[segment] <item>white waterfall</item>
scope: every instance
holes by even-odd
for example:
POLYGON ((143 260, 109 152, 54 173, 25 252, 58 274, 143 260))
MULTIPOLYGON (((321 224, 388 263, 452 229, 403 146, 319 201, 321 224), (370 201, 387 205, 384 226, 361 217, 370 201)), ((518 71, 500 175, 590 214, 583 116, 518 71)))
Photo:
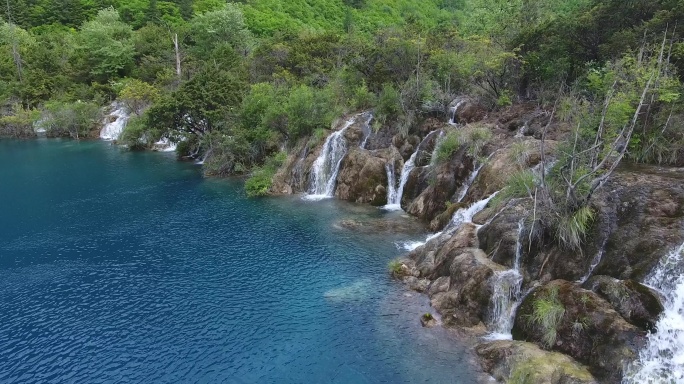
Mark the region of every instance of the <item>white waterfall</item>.
MULTIPOLYGON (((458 230, 463 224, 471 223, 474 216, 485 208, 491 199, 495 197, 498 191, 483 199, 474 203, 467 208, 462 208, 455 212, 450 222, 444 230, 430 235, 423 242, 417 241, 405 242, 397 244, 397 246, 405 250, 412 251, 425 244, 431 240, 440 236, 445 233, 448 234, 452 234, 458 230)), ((478 225, 477 228, 482 227, 478 225)))
POLYGON ((419 151, 417 149, 403 165, 399 183, 397 187, 394 174, 394 164, 391 165, 392 170, 391 181, 388 169, 388 184, 392 184, 388 188, 388 192, 387 205, 383 207, 383 209, 390 210, 401 210, 401 200, 403 196, 403 190, 411 172, 415 167, 415 161, 419 151))
POLYGON ((387 191, 387 205, 383 209, 389 209, 393 210, 397 209, 391 204, 396 201, 397 192, 395 172, 394 161, 389 161, 385 166, 387 177, 388 182, 387 191))
POLYGON ((372 131, 371 122, 373 118, 373 114, 372 113, 368 113, 368 117, 363 126, 363 134, 364 136, 362 141, 360 145, 360 148, 365 149, 366 144, 372 133, 372 131))
POLYGON ((457 113, 458 109, 465 103, 465 100, 459 100, 456 104, 456 105, 450 108, 451 115, 448 124, 453 125, 457 125, 456 121, 457 113))
POLYGON ((521 289, 523 277, 520 271, 520 262, 522 254, 522 243, 521 239, 524 231, 524 219, 521 219, 518 224, 518 231, 516 243, 516 251, 513 266, 510 270, 495 272, 491 279, 491 283, 493 291, 490 309, 490 327, 492 332, 486 338, 496 340, 508 340, 512 339, 511 331, 513 327, 514 318, 516 310, 521 300, 521 289))
POLYGON ((493 199, 498 193, 498 191, 479 201, 474 203, 467 208, 461 208, 456 211, 451 220, 444 231, 453 232, 465 223, 471 223, 474 216, 485 208, 491 199, 493 199))
POLYGON ((118 140, 124 129, 130 117, 129 113, 125 107, 116 103, 113 103, 112 106, 115 110, 107 117, 111 116, 116 117, 114 121, 109 122, 108 119, 104 121, 104 125, 100 132, 100 138, 104 140, 111 140, 115 141, 118 140))
POLYGON ((155 151, 164 152, 172 152, 176 151, 177 145, 177 143, 173 142, 168 138, 166 137, 162 137, 161 139, 153 144, 153 148, 155 151))
POLYGON ((474 170, 469 176, 465 183, 463 184, 458 192, 458 197, 457 202, 461 202, 466 195, 470 188, 473 183, 477 177, 480 171, 483 167, 485 163, 483 163, 474 170))
POLYGON ((581 284, 585 283, 592 275, 595 269, 600 263, 605 253, 605 248, 608 240, 607 236, 602 243, 602 244, 592 260, 592 263, 588 271, 578 282, 581 284))
POLYGON ((344 137, 344 133, 351 125, 355 123, 357 115, 347 122, 341 130, 335 132, 328 136, 318 157, 313 164, 309 189, 309 193, 305 198, 309 200, 320 200, 333 197, 336 185, 336 179, 341 163, 347 152, 347 143, 344 137))
POLYGON ((684 263, 681 258, 684 254, 684 243, 661 260, 659 264, 644 283, 661 292, 665 297, 664 305, 665 309, 656 325, 657 332, 649 334, 647 344, 640 353, 639 359, 628 367, 622 383, 634 384, 639 383, 684 383, 684 263))

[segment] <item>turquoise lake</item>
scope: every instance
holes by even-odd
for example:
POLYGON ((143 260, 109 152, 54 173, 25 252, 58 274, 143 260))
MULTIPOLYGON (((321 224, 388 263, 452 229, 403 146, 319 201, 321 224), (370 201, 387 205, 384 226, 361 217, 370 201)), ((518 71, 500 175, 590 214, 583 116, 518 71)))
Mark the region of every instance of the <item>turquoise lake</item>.
POLYGON ((314 202, 295 197, 246 199, 240 180, 203 179, 198 165, 176 161, 173 154, 125 152, 104 142, 83 142, 41 139, 32 141, 0 141, 0 383, 471 383, 476 381, 470 348, 440 327, 425 330, 418 321, 421 314, 430 311, 428 299, 392 280, 387 273, 387 262, 401 254, 395 244, 411 235, 349 230, 337 224, 344 219, 372 218, 399 214, 330 200, 314 202))

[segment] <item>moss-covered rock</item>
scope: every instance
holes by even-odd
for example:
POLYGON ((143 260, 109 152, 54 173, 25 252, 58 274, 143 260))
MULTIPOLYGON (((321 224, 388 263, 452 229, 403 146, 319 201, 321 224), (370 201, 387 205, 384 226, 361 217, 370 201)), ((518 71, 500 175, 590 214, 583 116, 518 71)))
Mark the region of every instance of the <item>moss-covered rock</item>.
POLYGON ((595 293, 581 288, 579 284, 561 280, 555 280, 533 291, 521 304, 516 315, 513 331, 514 339, 532 342, 544 348, 566 354, 587 365, 594 376, 606 382, 616 383, 621 380, 624 365, 637 357, 638 350, 645 342, 645 332, 624 320, 612 307, 608 302, 595 293))
POLYGON ((555 352, 545 351, 533 344, 519 341, 495 341, 479 345, 476 349, 483 370, 489 373, 499 382, 506 382, 512 384, 593 384, 597 382, 587 369, 568 356, 555 352))
POLYGON ((585 283, 584 287, 593 291, 609 302, 618 313, 628 322, 645 330, 655 331, 655 325, 664 308, 657 295, 649 288, 633 280, 620 280, 607 276, 594 276, 585 283))

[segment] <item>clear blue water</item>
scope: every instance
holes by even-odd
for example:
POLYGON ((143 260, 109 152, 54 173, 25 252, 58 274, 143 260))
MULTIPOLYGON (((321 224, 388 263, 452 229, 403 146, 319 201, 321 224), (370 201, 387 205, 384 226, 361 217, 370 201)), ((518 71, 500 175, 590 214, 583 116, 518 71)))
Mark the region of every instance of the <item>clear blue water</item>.
POLYGON ((441 328, 425 329, 419 325, 419 315, 430 310, 425 297, 411 293, 388 277, 385 266, 398 252, 393 243, 405 236, 354 232, 335 224, 342 218, 372 217, 383 214, 375 209, 332 201, 310 202, 295 198, 245 199, 240 181, 202 179, 196 165, 176 162, 172 156, 156 153, 129 153, 100 142, 39 140, 0 142, 0 383, 199 383, 216 382, 239 383, 473 383, 469 349, 441 328))

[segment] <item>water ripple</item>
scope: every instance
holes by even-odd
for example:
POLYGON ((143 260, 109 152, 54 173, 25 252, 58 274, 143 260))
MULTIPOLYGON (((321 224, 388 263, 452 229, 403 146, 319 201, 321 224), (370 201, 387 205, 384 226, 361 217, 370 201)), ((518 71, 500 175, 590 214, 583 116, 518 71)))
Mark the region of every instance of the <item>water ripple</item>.
POLYGON ((417 318, 430 307, 422 296, 407 297, 402 287, 387 278, 386 263, 397 254, 393 242, 402 240, 402 235, 359 233, 334 228, 340 217, 370 217, 386 214, 361 206, 330 201, 310 202, 295 198, 245 200, 239 181, 202 180, 195 167, 158 154, 124 153, 100 143, 42 142, 0 142, 0 164, 12 164, 13 169, 0 168, 0 201, 13 201, 0 221, 0 351, 0 383, 121 383, 203 383, 207 382, 260 383, 330 382, 335 383, 473 382, 465 348, 440 329, 422 329, 417 318), (15 165, 2 157, 6 155, 31 157, 31 163, 15 165))

